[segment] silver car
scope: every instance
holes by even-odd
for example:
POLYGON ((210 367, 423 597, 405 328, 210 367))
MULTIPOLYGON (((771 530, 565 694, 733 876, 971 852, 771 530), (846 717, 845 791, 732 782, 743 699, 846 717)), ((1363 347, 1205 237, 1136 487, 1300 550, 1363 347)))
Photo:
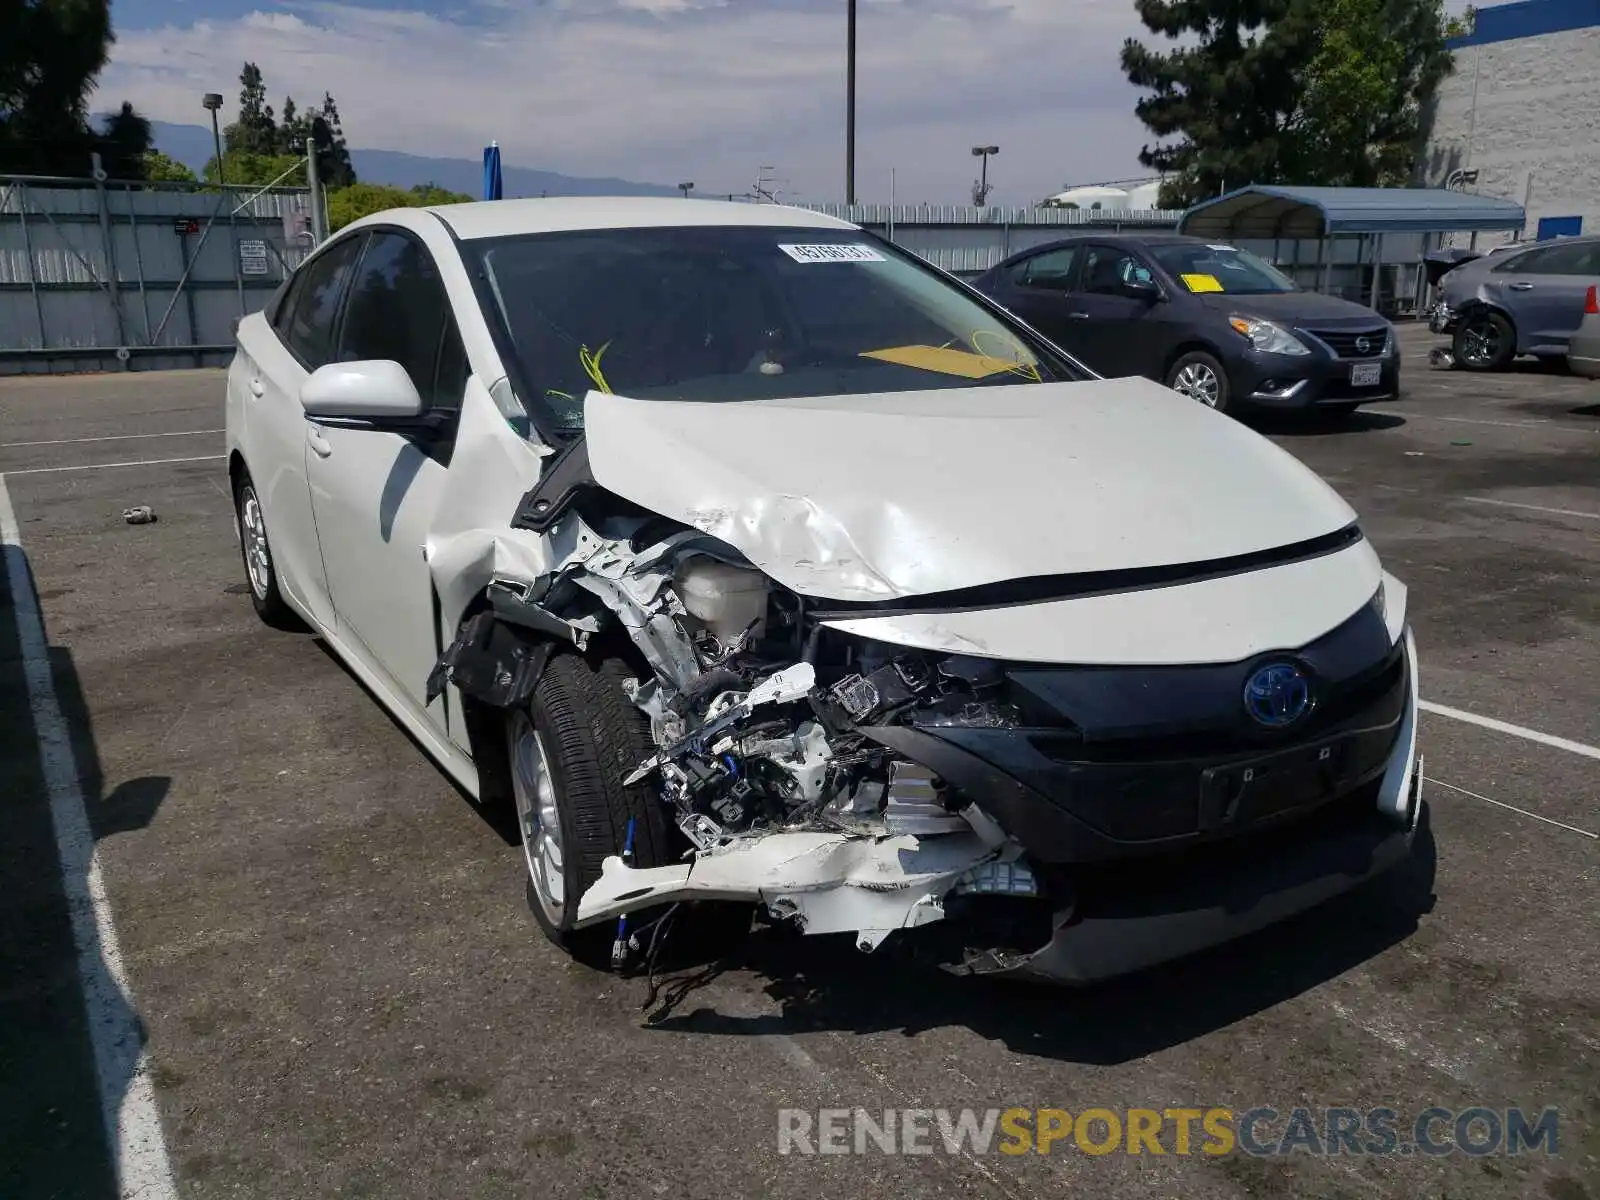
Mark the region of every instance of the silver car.
POLYGON ((1586 293, 1600 277, 1600 236, 1564 238, 1472 260, 1446 273, 1440 281, 1441 298, 1429 321, 1433 332, 1452 334, 1455 361, 1467 370, 1502 370, 1521 354, 1559 361, 1567 356, 1570 339, 1583 318, 1586 293))
POLYGON ((1575 374, 1589 378, 1600 379, 1600 285, 1591 285, 1587 290, 1582 321, 1570 341, 1568 359, 1569 369, 1575 374))

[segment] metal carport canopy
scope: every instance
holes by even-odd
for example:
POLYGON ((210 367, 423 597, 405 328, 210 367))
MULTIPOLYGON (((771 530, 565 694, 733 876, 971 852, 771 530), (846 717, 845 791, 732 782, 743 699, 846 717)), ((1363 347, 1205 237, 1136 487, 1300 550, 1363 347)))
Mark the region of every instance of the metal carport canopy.
POLYGON ((1198 237, 1271 239, 1322 238, 1342 234, 1425 232, 1470 232, 1520 230, 1525 224, 1524 208, 1517 203, 1476 194, 1442 189, 1312 187, 1251 185, 1189 208, 1179 220, 1178 232, 1198 237))

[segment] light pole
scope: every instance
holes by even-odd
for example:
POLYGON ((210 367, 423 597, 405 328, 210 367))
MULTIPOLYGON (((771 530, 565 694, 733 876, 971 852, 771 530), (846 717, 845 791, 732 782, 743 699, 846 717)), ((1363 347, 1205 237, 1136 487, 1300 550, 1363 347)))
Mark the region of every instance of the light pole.
POLYGON ((215 93, 206 93, 203 97, 203 107, 210 111, 216 157, 219 184, 226 184, 224 172, 222 148, 218 123, 218 112, 223 103, 223 95, 215 93))
POLYGON ((974 207, 983 207, 991 189, 987 182, 987 160, 989 156, 998 155, 999 147, 994 145, 972 147, 971 154, 982 159, 981 178, 974 190, 974 207))
POLYGON ((696 185, 691 181, 685 182, 681 182, 677 185, 678 189, 682 192, 685 199, 689 198, 690 193, 696 185))
POLYGON ((847 121, 845 199, 847 205, 855 205, 855 195, 856 75, 857 0, 847 0, 847 121))

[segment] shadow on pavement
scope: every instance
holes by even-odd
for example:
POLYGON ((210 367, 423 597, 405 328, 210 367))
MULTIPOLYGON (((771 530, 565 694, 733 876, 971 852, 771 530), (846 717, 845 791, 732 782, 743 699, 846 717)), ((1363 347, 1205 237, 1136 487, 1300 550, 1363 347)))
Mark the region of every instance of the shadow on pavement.
MULTIPOLYGON (((720 968, 746 969, 765 979, 764 991, 782 1006, 782 1015, 745 1018, 725 1016, 705 1007, 663 1015, 649 1023, 654 1030, 718 1036, 754 1036, 826 1030, 849 1033, 899 1032, 910 1038, 930 1029, 960 1025, 1017 1053, 1066 1062, 1100 1065, 1122 1064, 1195 1039, 1306 992, 1406 940, 1433 906, 1436 855, 1429 816, 1425 807, 1410 861, 1345 896, 1251 937, 1139 975, 1085 989, 955 978, 930 968, 917 969, 888 954, 861 955, 847 938, 754 936, 720 968)), ((679 1010, 694 1003, 688 994, 672 994, 679 1010)))
POLYGON ((1324 436, 1332 434, 1361 434, 1403 427, 1408 423, 1402 416, 1377 409, 1362 408, 1346 415, 1339 415, 1314 409, 1303 413, 1264 414, 1250 419, 1251 426, 1261 433, 1282 436, 1324 436))
MULTIPOLYGON (((8 584, 9 566, 26 562, 20 548, 0 547, 0 836, 0 1194, 10 1200, 59 1197, 111 1200, 119 1195, 112 1150, 107 1145, 96 1062, 85 1009, 85 983, 108 1001, 96 1015, 109 1025, 138 1031, 136 1039, 107 1055, 105 1068, 119 1101, 131 1078, 146 1036, 143 1027, 112 978, 94 930, 93 912, 84 906, 91 937, 80 958, 72 930, 71 897, 86 898, 89 882, 78 869, 66 884, 20 651, 16 606, 8 584)), ((70 653, 54 647, 48 653, 58 703, 67 726, 87 814, 96 840, 148 826, 167 794, 171 780, 161 777, 136 778, 106 792, 86 706, 70 653)))

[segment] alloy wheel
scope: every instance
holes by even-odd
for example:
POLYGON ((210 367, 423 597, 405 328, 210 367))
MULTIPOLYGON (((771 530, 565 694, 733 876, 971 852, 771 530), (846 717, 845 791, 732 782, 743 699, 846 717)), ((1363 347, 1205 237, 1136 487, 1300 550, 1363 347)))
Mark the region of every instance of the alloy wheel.
POLYGON ((553 923, 560 924, 565 908, 565 873, 558 798, 549 759, 542 738, 525 713, 514 714, 510 740, 513 790, 525 861, 532 885, 541 905, 553 923))
POLYGON ((1187 363, 1177 374, 1172 385, 1174 390, 1209 407, 1217 408, 1221 392, 1220 381, 1214 371, 1202 362, 1187 363))

